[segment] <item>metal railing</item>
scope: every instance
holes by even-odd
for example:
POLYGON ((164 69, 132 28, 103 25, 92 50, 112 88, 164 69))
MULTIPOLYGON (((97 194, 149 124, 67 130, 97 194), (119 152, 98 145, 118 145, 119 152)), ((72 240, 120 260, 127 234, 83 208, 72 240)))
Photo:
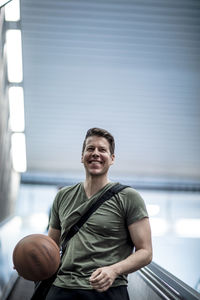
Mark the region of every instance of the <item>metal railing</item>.
POLYGON ((153 261, 151 264, 143 268, 139 271, 139 274, 143 279, 149 287, 155 291, 155 293, 159 295, 161 299, 172 300, 200 300, 200 294, 195 290, 183 282, 167 271, 155 263, 153 261))

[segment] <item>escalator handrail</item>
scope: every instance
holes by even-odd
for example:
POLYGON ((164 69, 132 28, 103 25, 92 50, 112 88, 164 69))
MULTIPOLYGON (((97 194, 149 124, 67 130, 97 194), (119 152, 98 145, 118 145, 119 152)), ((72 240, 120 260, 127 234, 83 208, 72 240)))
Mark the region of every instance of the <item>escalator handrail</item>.
POLYGON ((161 279, 154 273, 150 270, 150 269, 144 268, 140 270, 140 274, 139 274, 143 279, 157 295, 159 295, 161 299, 169 300, 184 300, 184 298, 175 290, 165 282, 161 279))
POLYGON ((145 277, 148 284, 152 286, 152 288, 158 287, 157 291, 161 290, 160 291, 160 294, 166 291, 166 295, 169 294, 169 299, 195 300, 200 300, 200 294, 195 290, 173 275, 166 270, 161 267, 154 262, 152 262, 152 263, 145 267, 140 270, 140 273, 143 278, 145 277))

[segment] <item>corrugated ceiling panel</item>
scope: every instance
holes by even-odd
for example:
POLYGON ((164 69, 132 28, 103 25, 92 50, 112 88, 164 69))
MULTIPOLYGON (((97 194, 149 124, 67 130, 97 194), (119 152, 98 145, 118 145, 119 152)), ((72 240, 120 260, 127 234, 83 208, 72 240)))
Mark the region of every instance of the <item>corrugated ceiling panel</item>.
POLYGON ((85 1, 21 0, 24 71, 28 171, 51 172, 64 172, 70 175, 74 171, 83 170, 80 162, 81 144, 86 131, 89 127, 98 126, 106 128, 115 134, 117 145, 117 160, 112 173, 130 176, 174 176, 200 179, 200 139, 199 135, 200 123, 200 11, 200 2, 196 0, 147 1, 85 1))

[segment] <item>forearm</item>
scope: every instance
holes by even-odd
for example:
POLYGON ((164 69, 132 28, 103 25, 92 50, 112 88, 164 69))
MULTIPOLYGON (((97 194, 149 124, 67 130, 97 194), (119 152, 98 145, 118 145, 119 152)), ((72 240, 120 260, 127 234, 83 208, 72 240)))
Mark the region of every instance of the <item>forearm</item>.
POLYGON ((152 248, 150 227, 148 218, 144 218, 128 226, 129 231, 132 241, 135 246, 136 251, 129 256, 125 259, 119 262, 112 265, 99 268, 93 272, 90 278, 90 282, 92 287, 98 291, 102 292, 108 289, 113 283, 116 278, 120 275, 124 274, 128 274, 138 270, 151 262, 152 258, 152 248))
POLYGON ((152 254, 151 250, 141 249, 140 249, 126 258, 126 259, 112 265, 99 268, 94 272, 92 274, 90 278, 90 282, 93 288, 100 292, 102 292, 108 289, 112 285, 114 281, 119 275, 132 273, 133 272, 150 263, 152 258, 152 254))
POLYGON ((147 265, 151 262, 152 258, 152 252, 151 250, 143 249, 139 249, 139 250, 133 253, 125 259, 111 266, 116 274, 118 275, 127 274, 134 272, 143 267, 147 265))
POLYGON ((61 235, 60 230, 54 229, 51 227, 50 227, 48 232, 48 236, 50 237, 56 242, 59 247, 60 244, 60 233, 61 235))

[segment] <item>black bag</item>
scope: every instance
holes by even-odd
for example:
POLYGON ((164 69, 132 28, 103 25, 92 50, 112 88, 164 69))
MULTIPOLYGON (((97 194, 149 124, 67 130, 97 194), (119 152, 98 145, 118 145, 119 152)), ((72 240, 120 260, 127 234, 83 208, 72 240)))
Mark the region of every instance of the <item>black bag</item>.
POLYGON ((46 297, 53 283, 57 276, 57 272, 56 272, 49 278, 45 280, 36 282, 35 287, 34 293, 33 294, 31 298, 31 300, 44 300, 46 297))
MULTIPOLYGON (((88 210, 79 220, 75 225, 73 225, 67 234, 63 243, 61 246, 61 259, 63 255, 67 245, 67 242, 78 232, 81 227, 87 220, 96 209, 104 202, 109 199, 117 193, 129 186, 118 184, 117 184, 113 186, 102 195, 97 200, 88 210)), ((45 300, 48 293, 53 283, 57 276, 58 271, 49 278, 45 280, 36 282, 35 289, 33 294, 31 298, 31 300, 45 300)))

